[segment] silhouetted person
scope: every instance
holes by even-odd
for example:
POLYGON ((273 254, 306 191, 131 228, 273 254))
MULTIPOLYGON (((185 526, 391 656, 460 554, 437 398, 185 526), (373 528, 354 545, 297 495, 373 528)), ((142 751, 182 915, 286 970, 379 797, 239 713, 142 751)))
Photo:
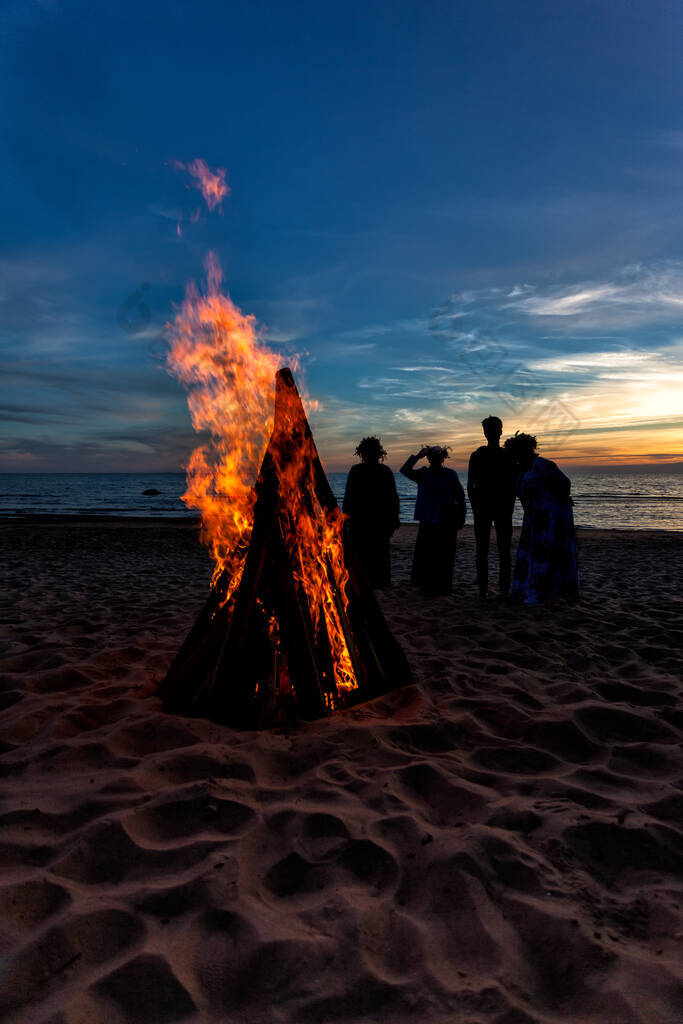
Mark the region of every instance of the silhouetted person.
POLYGON ((414 552, 411 583, 431 594, 448 594, 451 590, 456 551, 457 533, 464 525, 466 512, 465 494, 456 472, 442 465, 449 453, 448 448, 438 446, 422 447, 418 454, 410 456, 400 470, 402 474, 417 483, 418 490, 414 516, 420 523, 414 552), (416 470, 414 466, 423 457, 427 458, 429 465, 416 470))
POLYGON ((522 433, 517 433, 505 441, 505 449, 512 455, 517 467, 517 492, 525 511, 511 590, 511 594, 529 604, 540 604, 558 595, 575 600, 579 593, 576 546, 570 480, 553 462, 538 455, 536 437, 522 433))
POLYGON ((351 467, 348 475, 342 510, 349 516, 349 529, 354 548, 365 569, 372 587, 387 587, 391 584, 390 537, 399 525, 399 501, 393 473, 390 468, 382 463, 387 454, 377 437, 364 437, 354 451, 362 459, 361 463, 351 467))
POLYGON ((509 452, 499 445, 503 427, 502 422, 498 417, 490 416, 482 421, 483 430, 488 443, 472 453, 469 462, 467 488, 474 519, 477 579, 480 596, 485 598, 488 587, 488 558, 491 528, 495 524, 499 566, 499 590, 503 595, 509 592, 511 580, 511 558, 512 520, 515 498, 515 466, 509 452))

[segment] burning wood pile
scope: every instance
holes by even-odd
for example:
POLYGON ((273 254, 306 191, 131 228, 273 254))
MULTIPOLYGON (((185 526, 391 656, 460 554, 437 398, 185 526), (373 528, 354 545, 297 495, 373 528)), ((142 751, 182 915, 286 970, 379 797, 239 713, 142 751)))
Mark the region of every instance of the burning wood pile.
POLYGON ((159 689, 169 711, 202 716, 240 728, 263 727, 300 718, 313 719, 377 696, 411 681, 406 658, 390 631, 348 541, 344 543, 343 518, 327 480, 290 369, 281 369, 276 374, 275 411, 272 431, 257 479, 250 530, 241 523, 234 544, 225 549, 207 602, 159 689))

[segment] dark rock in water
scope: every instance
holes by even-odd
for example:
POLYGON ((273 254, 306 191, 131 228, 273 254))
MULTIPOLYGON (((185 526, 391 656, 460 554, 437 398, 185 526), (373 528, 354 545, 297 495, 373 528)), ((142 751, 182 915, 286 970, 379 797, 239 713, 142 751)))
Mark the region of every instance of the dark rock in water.
POLYGON ((142 491, 142 495, 153 496, 159 495, 163 492, 153 488, 150 488, 142 491))

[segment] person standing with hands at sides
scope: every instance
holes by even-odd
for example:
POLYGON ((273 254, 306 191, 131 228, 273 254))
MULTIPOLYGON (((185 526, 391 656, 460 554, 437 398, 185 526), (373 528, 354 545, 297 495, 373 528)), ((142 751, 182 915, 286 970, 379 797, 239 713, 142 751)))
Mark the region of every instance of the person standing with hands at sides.
POLYGON ((439 595, 450 593, 456 552, 457 533, 465 524, 466 508, 464 491, 455 471, 442 465, 449 455, 449 448, 440 446, 422 447, 416 455, 411 455, 400 469, 402 474, 417 484, 418 489, 414 517, 420 523, 414 552, 411 583, 422 588, 425 593, 439 595), (415 469, 416 462, 427 457, 428 466, 415 469))
POLYGON ((476 548, 476 570, 480 597, 485 599, 488 589, 488 558, 491 528, 495 524, 499 568, 499 589, 501 594, 506 595, 510 589, 511 575, 512 518, 515 500, 515 485, 516 467, 509 451, 499 445, 503 427, 501 419, 490 415, 481 422, 487 444, 476 449, 470 456, 468 472, 467 491, 473 513, 476 548))
POLYGON ((390 538, 400 524, 399 513, 399 501, 393 473, 388 466, 382 465, 387 453, 378 437, 364 437, 355 449, 355 454, 360 457, 361 463, 351 467, 348 475, 342 509, 349 518, 349 531, 354 550, 364 567, 371 585, 376 588, 391 586, 390 538))

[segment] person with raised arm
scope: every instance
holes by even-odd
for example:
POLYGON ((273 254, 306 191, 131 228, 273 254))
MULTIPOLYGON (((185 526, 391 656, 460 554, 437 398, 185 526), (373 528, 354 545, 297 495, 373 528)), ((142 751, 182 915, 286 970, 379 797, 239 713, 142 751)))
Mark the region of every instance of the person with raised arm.
POLYGON ((436 445, 424 447, 416 454, 409 457, 399 471, 417 484, 418 489, 414 517, 420 523, 415 546, 411 579, 412 585, 421 587, 425 593, 437 595, 450 593, 456 552, 457 534, 465 523, 466 509, 464 490, 455 471, 442 465, 449 455, 448 447, 436 445), (429 464, 416 470, 415 465, 424 457, 429 464))
POLYGON ((500 594, 508 594, 511 582, 511 564, 512 518, 515 500, 515 465, 509 451, 500 445, 503 426, 500 417, 490 416, 482 420, 482 428, 488 443, 473 451, 470 457, 468 470, 467 491, 473 515, 476 546, 476 559, 477 581, 480 597, 485 598, 488 591, 488 559, 491 529, 495 525, 499 567, 498 583, 500 594))

